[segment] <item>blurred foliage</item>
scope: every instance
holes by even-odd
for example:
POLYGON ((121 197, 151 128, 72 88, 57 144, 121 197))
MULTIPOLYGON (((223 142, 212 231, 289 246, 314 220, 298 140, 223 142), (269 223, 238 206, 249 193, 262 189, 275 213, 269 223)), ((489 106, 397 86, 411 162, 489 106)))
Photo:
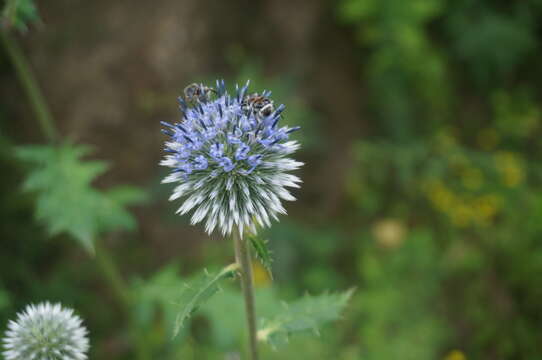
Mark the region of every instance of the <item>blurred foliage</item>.
POLYGON ((407 235, 403 233, 400 222, 393 223, 380 223, 389 229, 375 229, 374 240, 366 237, 361 245, 360 273, 364 280, 363 292, 359 296, 360 335, 363 359, 435 359, 439 357, 440 348, 445 337, 445 328, 443 319, 439 315, 438 289, 442 276, 441 264, 434 240, 430 233, 421 231, 407 235), (372 246, 375 240, 378 246, 372 246))
POLYGON ((106 171, 107 167, 104 162, 96 161, 90 161, 82 162, 80 158, 89 154, 90 148, 83 146, 75 146, 68 144, 57 146, 26 146, 18 148, 16 153, 18 158, 32 165, 23 186, 24 190, 37 193, 36 204, 36 218, 46 225, 48 233, 52 236, 65 232, 72 235, 87 251, 94 252, 94 242, 99 235, 109 231, 121 229, 134 229, 136 225, 134 218, 125 210, 124 206, 141 202, 145 197, 139 189, 127 186, 118 186, 103 192, 92 188, 90 184, 96 177, 106 171))
POLYGON ((371 103, 377 119, 382 121, 385 132, 395 140, 405 140, 413 136, 415 131, 428 131, 441 121, 446 120, 443 116, 448 112, 450 99, 445 61, 441 53, 432 43, 426 31, 427 24, 436 19, 444 10, 444 2, 439 0, 418 0, 405 2, 401 0, 343 0, 339 9, 340 18, 345 22, 355 24, 359 41, 362 46, 369 48, 369 58, 367 59, 366 76, 372 91, 371 103), (415 127, 416 120, 421 115, 426 117, 427 121, 415 127))
POLYGON ((486 88, 498 84, 512 74, 536 48, 536 33, 534 11, 540 6, 537 0, 531 1, 513 2, 500 6, 489 1, 460 0, 449 3, 445 24, 445 35, 451 40, 450 47, 451 56, 454 60, 463 61, 468 67, 469 73, 474 77, 475 85, 486 88))
POLYGON ((267 231, 266 237, 274 254, 273 273, 277 282, 283 284, 284 290, 290 294, 296 294, 300 291, 319 292, 323 290, 338 291, 353 285, 346 281, 343 272, 345 264, 345 259, 341 259, 340 249, 350 250, 343 248, 347 241, 340 230, 336 229, 332 223, 324 224, 305 224, 294 222, 285 219, 274 225, 267 231))

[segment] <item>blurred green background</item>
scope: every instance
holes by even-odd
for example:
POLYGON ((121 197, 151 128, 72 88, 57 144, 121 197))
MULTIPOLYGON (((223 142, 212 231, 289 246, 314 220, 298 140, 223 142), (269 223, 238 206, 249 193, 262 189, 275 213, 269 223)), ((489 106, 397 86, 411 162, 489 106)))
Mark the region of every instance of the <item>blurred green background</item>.
POLYGON ((158 122, 179 120, 176 98, 188 83, 223 78, 230 82, 252 80, 252 90, 272 89, 276 103, 286 103, 285 122, 303 126, 296 135, 304 145, 298 157, 306 163, 299 175, 305 180, 296 203, 286 204, 289 214, 265 233, 274 254, 272 282, 262 266, 255 264, 258 313, 271 312, 278 298, 289 300, 303 294, 357 288, 340 321, 324 328, 318 337, 299 335, 277 351, 262 344, 263 359, 411 360, 542 359, 542 151, 541 60, 542 1, 438 0, 301 0, 215 1, 181 0, 146 1, 12 0, 3 3, 2 23, 0 131, 0 328, 28 303, 51 299, 75 308, 91 331, 91 359, 239 359, 244 340, 241 298, 234 283, 204 306, 176 340, 170 340, 179 287, 203 267, 223 267, 233 259, 233 248, 228 240, 209 236, 173 213, 179 204, 167 203, 170 187, 158 184, 167 171, 158 167, 164 139, 158 122), (50 120, 56 130, 57 149, 46 145, 51 132, 39 124, 50 120), (41 89, 51 115, 32 91, 32 76, 41 89), (95 243, 96 255, 87 251, 95 243))

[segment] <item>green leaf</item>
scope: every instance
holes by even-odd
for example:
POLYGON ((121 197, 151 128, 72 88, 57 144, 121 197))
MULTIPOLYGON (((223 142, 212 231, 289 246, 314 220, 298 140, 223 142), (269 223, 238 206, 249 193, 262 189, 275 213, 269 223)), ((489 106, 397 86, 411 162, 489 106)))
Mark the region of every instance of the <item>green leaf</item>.
POLYGON ((155 317, 160 314, 165 321, 166 328, 171 328, 174 324, 174 320, 177 313, 177 307, 174 302, 178 296, 178 289, 184 285, 184 283, 178 272, 179 267, 177 263, 172 263, 165 266, 147 279, 136 279, 132 286, 132 298, 137 299, 132 309, 134 313, 133 316, 138 326, 143 329, 147 329, 152 328, 152 323, 155 317))
POLYGON ((12 25, 19 30, 26 31, 29 23, 37 22, 39 18, 38 12, 34 2, 34 0, 7 0, 5 3, 4 8, 2 12, 2 18, 8 25, 12 25))
POLYGON ((271 265, 272 261, 271 253, 267 245, 268 240, 264 240, 256 236, 247 236, 255 252, 256 257, 267 270, 271 279, 273 278, 271 265))
POLYGON ((24 146, 16 149, 16 157, 31 164, 31 168, 23 184, 23 190, 36 192, 36 218, 46 226, 48 233, 52 236, 62 233, 67 233, 77 240, 88 252, 93 252, 93 241, 100 233, 122 229, 130 230, 135 228, 136 222, 130 213, 126 211, 125 206, 141 201, 144 193, 132 187, 119 187, 103 192, 96 189, 91 186, 92 181, 107 170, 107 163, 100 161, 83 161, 79 158, 92 152, 90 147, 64 144, 57 146, 24 146))
POLYGON ((183 326, 185 322, 197 309, 217 292, 220 290, 219 283, 222 279, 233 277, 239 268, 238 264, 234 263, 226 267, 216 274, 212 274, 206 271, 202 274, 191 281, 185 284, 182 290, 181 297, 178 303, 182 308, 178 314, 175 322, 174 333, 173 337, 175 337, 183 326))
POLYGON ((354 288, 342 293, 326 294, 318 296, 312 296, 306 295, 301 299, 289 305, 285 303, 283 311, 270 320, 263 319, 262 325, 258 331, 258 340, 269 343, 271 346, 276 347, 289 341, 289 336, 295 333, 310 331, 319 334, 319 329, 324 323, 338 319, 341 312, 354 292, 354 288))

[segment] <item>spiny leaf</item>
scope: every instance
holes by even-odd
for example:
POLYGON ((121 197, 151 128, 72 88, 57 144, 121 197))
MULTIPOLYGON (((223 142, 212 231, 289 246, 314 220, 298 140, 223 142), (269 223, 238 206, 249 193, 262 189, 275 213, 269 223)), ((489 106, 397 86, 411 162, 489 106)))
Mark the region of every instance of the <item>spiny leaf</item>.
POLYGON ((273 278, 271 265, 272 261, 271 253, 267 245, 268 241, 260 238, 254 235, 250 236, 247 236, 255 252, 257 258, 267 270, 271 279, 273 278))
POLYGON ((326 294, 318 296, 312 296, 306 295, 301 299, 289 305, 285 304, 283 311, 270 320, 263 319, 262 325, 258 331, 258 340, 266 342, 275 347, 288 342, 289 336, 295 333, 313 330, 312 331, 318 335, 319 327, 325 323, 338 319, 342 310, 345 306, 353 293, 354 288, 342 293, 326 294))
POLYGON ((179 302, 178 302, 182 307, 176 318, 173 337, 177 336, 180 330, 184 325, 185 321, 204 303, 217 292, 219 291, 219 281, 223 279, 233 277, 236 272, 239 268, 238 264, 234 263, 226 267, 216 274, 211 274, 206 271, 188 283, 184 284, 179 302))
POLYGON ((57 146, 26 146, 17 148, 16 157, 32 165, 23 185, 23 190, 36 192, 36 218, 46 226, 48 233, 52 236, 62 233, 68 233, 78 241, 89 252, 93 253, 93 241, 101 233, 121 229, 133 229, 136 224, 131 214, 126 211, 125 205, 140 201, 143 197, 143 192, 131 187, 117 187, 105 192, 99 191, 91 186, 91 181, 107 170, 107 163, 99 161, 83 161, 79 159, 91 151, 90 147, 64 144, 57 146))

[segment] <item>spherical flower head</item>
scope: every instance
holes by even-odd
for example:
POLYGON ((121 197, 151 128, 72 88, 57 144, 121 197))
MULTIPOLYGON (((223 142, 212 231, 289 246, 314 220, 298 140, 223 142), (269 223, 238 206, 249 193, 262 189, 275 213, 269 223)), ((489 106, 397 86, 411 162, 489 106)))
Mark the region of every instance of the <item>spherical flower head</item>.
POLYGON ((75 315, 71 309, 62 308, 60 304, 51 304, 47 302, 28 306, 25 310, 17 315, 16 321, 10 321, 3 342, 4 350, 3 354, 6 360, 82 360, 87 359, 86 353, 89 347, 86 328, 82 324, 82 319, 75 315))
POLYGON ((299 187, 300 178, 287 173, 298 168, 303 164, 287 157, 299 148, 299 143, 289 140, 290 134, 299 128, 279 127, 284 105, 275 108, 269 92, 247 94, 249 82, 242 88, 236 87, 235 95, 231 95, 226 91, 224 81, 217 81, 215 89, 194 83, 185 89, 185 98, 179 98, 183 115, 182 121, 174 124, 162 123, 166 128, 162 131, 171 138, 165 145, 166 156, 160 164, 174 169, 162 183, 179 183, 169 200, 183 198, 184 202, 177 212, 182 215, 192 211, 191 223, 195 224, 205 220, 206 232, 211 233, 216 227, 223 235, 230 234, 236 227, 241 235, 246 228, 255 234, 257 226, 269 226, 271 219, 277 219, 277 214, 287 214, 280 200, 295 200, 286 187, 299 187))

